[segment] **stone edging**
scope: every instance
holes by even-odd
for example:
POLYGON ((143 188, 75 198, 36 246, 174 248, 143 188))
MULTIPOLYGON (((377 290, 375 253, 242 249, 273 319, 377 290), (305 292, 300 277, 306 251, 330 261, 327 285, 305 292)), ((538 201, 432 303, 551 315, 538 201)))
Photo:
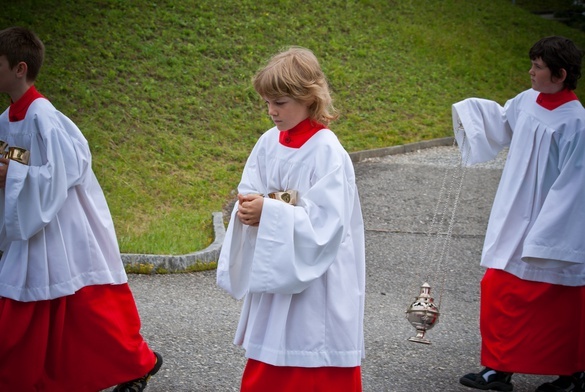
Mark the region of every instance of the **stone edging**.
POLYGON ((453 137, 444 137, 446 138, 441 138, 418 142, 403 145, 399 145, 390 147, 360 151, 349 154, 352 162, 357 163, 369 158, 376 158, 386 156, 412 152, 423 149, 442 146, 452 146, 454 139, 453 137))
POLYGON ((218 260, 220 251, 225 235, 225 227, 223 221, 223 212, 213 212, 214 239, 213 243, 203 250, 188 254, 182 255, 164 255, 142 254, 122 254, 122 260, 124 265, 133 266, 144 264, 150 265, 154 267, 153 272, 160 267, 170 272, 185 271, 188 267, 200 264, 209 264, 218 260))
MULTIPOLYGON (((159 267, 170 272, 186 271, 190 266, 201 264, 209 264, 217 261, 225 235, 225 229, 222 212, 213 212, 214 239, 213 243, 203 250, 183 255, 164 255, 142 254, 122 254, 122 260, 125 265, 134 266, 145 264, 152 266, 155 272, 159 267)), ((378 149, 366 150, 355 152, 349 154, 352 162, 357 163, 367 159, 412 152, 423 149, 441 146, 448 146, 453 144, 453 137, 448 137, 378 149)))

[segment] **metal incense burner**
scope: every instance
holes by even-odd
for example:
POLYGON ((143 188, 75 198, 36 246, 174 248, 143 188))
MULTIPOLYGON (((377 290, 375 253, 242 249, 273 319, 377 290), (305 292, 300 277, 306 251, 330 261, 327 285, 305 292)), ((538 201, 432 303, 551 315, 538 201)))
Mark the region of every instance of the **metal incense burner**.
POLYGON ((415 300, 408 308, 406 312, 406 317, 417 332, 416 336, 410 338, 407 340, 414 342, 426 344, 431 344, 430 340, 425 337, 425 333, 437 323, 440 315, 438 306, 434 304, 434 300, 430 295, 431 287, 427 282, 422 284, 419 296, 415 300))

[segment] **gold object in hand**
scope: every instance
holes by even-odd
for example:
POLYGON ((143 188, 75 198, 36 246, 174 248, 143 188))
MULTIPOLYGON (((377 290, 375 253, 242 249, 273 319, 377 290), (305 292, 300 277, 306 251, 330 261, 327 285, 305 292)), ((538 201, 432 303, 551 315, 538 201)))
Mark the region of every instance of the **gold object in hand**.
POLYGON ((294 206, 297 202, 298 196, 298 192, 295 190, 286 190, 288 191, 277 192, 273 192, 268 194, 269 198, 285 202, 286 203, 294 206))
POLYGON ((9 147, 8 153, 7 154, 7 158, 16 161, 25 165, 29 165, 28 164, 30 157, 30 152, 27 150, 23 148, 17 147, 9 147))

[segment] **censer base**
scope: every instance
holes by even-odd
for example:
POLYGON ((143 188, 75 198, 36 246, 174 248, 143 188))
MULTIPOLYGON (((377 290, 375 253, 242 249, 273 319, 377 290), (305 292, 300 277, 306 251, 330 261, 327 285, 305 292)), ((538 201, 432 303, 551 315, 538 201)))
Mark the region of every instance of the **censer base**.
POLYGON ((424 344, 430 345, 431 343, 431 341, 425 338, 420 338, 422 337, 414 336, 416 337, 411 337, 407 340, 409 341, 424 344))

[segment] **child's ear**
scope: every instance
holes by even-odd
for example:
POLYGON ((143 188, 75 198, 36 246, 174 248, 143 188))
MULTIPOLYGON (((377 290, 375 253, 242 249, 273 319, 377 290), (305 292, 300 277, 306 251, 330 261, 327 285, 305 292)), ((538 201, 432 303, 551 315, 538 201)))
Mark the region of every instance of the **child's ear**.
POLYGON ((28 69, 26 62, 20 61, 16 66, 16 74, 17 76, 22 78, 26 78, 28 69))
POLYGON ((555 83, 559 83, 560 84, 564 83, 565 80, 567 76, 567 71, 563 68, 561 68, 560 71, 560 77, 552 77, 552 81, 555 83))

